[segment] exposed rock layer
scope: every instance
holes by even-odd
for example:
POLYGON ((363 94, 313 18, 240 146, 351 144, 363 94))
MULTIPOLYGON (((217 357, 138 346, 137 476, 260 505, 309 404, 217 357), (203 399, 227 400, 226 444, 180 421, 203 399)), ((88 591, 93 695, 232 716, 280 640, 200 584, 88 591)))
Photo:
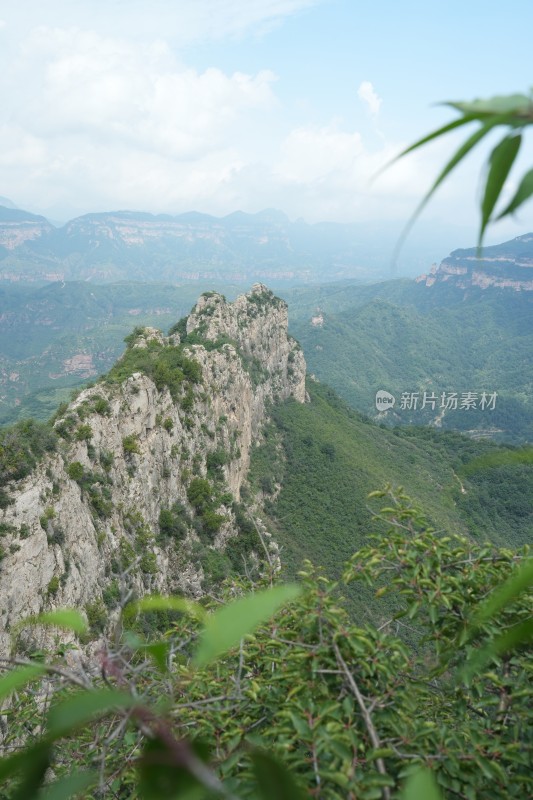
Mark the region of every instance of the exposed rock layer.
MULTIPOLYGON (((100 600, 111 579, 112 567, 130 555, 132 580, 137 592, 179 590, 191 593, 201 592, 202 571, 191 564, 189 546, 196 536, 192 527, 178 546, 157 540, 160 511, 180 500, 194 517, 186 496, 192 477, 206 476, 208 453, 224 452, 228 457, 221 471, 226 487, 237 501, 250 463, 250 448, 266 417, 265 404, 291 398, 305 402, 305 361, 298 344, 287 335, 287 305, 260 284, 231 304, 215 292, 201 298, 186 322, 188 338, 206 343, 186 346, 183 353, 201 365, 201 382, 184 384, 178 396, 165 387, 159 390, 152 379, 137 371, 117 386, 100 383, 82 392, 55 425, 61 430, 70 425, 70 433, 57 452, 46 457, 29 477, 9 487, 12 503, 1 513, 0 520, 9 531, 2 539, 5 556, 0 565, 0 653, 9 647, 9 629, 22 618, 50 608, 72 606, 81 608, 100 600), (96 507, 83 483, 76 479, 76 471, 101 479, 105 490, 104 513, 96 507)), ((177 347, 179 336, 164 337, 154 329, 145 329, 130 346, 134 348, 177 347)), ((237 533, 228 499, 216 511, 226 517, 211 546, 221 548, 237 533)))

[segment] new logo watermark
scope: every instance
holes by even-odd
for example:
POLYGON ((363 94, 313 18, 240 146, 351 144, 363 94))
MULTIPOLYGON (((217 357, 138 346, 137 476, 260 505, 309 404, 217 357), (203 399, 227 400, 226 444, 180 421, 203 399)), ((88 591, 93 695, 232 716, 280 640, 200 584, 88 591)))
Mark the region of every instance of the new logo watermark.
MULTIPOLYGON (((445 391, 438 393, 425 391, 418 392, 401 392, 397 410, 421 410, 428 409, 433 411, 438 410, 449 411, 456 410, 467 411, 471 410, 490 411, 494 410, 496 405, 497 392, 477 392, 469 391, 460 393, 455 391, 449 392, 445 391)), ((379 390, 375 397, 375 405, 377 410, 381 412, 387 411, 395 406, 396 402, 395 396, 386 390, 379 390)))
POLYGON ((375 400, 375 404, 378 411, 386 411, 393 407, 396 401, 394 396, 388 392, 384 390, 379 390, 376 394, 375 400))

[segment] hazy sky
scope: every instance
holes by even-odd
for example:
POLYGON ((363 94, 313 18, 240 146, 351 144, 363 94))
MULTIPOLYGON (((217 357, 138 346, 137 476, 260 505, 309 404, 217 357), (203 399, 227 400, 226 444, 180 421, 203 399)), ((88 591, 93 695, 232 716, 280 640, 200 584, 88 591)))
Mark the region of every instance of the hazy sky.
MULTIPOLYGON (((370 185, 368 178, 403 146, 454 116, 452 112, 435 106, 438 101, 528 90, 533 80, 531 61, 532 0, 441 0, 372 0, 84 0, 0 0, 0 193, 22 207, 63 220, 87 211, 126 208, 175 213, 192 209, 217 214, 277 207, 296 219, 349 221, 406 220, 455 141, 439 144, 391 170, 370 185)), ((426 213, 426 223, 466 226, 473 238, 479 157, 475 157, 443 191, 426 213)), ((523 210, 517 223, 502 225, 491 237, 496 240, 533 229, 532 203, 523 210)), ((527 147, 522 163, 533 157, 533 147, 527 147)))

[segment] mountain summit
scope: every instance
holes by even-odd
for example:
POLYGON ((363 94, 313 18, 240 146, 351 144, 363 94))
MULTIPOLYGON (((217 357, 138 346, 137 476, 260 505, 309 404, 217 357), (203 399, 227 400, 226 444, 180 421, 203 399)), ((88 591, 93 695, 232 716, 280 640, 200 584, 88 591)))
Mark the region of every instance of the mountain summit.
POLYGON ((120 594, 120 575, 127 571, 136 593, 177 591, 195 594, 201 592, 204 578, 227 558, 241 563, 259 549, 239 504, 241 486, 249 465, 251 448, 266 417, 266 405, 290 398, 305 402, 305 361, 299 346, 287 333, 287 305, 259 283, 231 304, 220 293, 204 293, 188 317, 180 321, 166 337, 155 328, 137 328, 129 338, 126 351, 104 380, 85 390, 56 416, 53 433, 43 448, 48 451, 34 469, 25 476, 22 436, 34 437, 30 423, 14 438, 2 442, 0 522, 3 534, 0 591, 0 653, 9 647, 9 630, 19 619, 55 607, 75 606, 106 620, 120 594))

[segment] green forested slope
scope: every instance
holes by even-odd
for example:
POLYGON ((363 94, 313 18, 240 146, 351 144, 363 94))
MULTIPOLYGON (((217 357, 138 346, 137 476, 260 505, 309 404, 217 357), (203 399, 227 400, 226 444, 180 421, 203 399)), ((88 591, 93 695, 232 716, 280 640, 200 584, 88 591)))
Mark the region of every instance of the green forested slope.
POLYGON ((305 300, 292 307, 292 332, 302 343, 310 372, 333 387, 354 407, 368 414, 376 415, 374 401, 377 390, 384 389, 396 396, 396 406, 383 417, 384 421, 405 424, 427 424, 439 417, 442 392, 497 393, 496 409, 448 411, 441 420, 442 426, 466 431, 491 432, 497 439, 520 442, 533 440, 533 372, 531 355, 533 351, 533 298, 530 293, 495 290, 472 290, 468 292, 444 285, 430 288, 415 283, 393 282, 372 287, 347 287, 340 295, 324 289, 313 296, 310 289, 305 300), (419 392, 419 404, 417 410, 399 409, 402 392, 419 392), (436 408, 420 409, 424 391, 436 393, 436 408), (317 308, 322 309, 322 325, 311 324, 311 317, 317 314, 317 308))
MULTIPOLYGON (((515 547, 532 540, 533 532, 533 469, 530 450, 514 450, 464 438, 460 435, 414 430, 388 430, 375 425, 347 407, 329 388, 309 381, 310 402, 303 406, 293 401, 272 410, 273 423, 267 431, 264 443, 254 451, 251 476, 252 484, 267 495, 266 507, 282 548, 282 559, 291 573, 299 568, 306 557, 325 568, 329 575, 338 575, 344 561, 366 541, 370 532, 379 532, 380 524, 373 521, 366 494, 387 484, 402 485, 407 493, 417 500, 436 529, 470 535, 479 542, 490 540, 515 547), (488 455, 513 453, 528 454, 529 463, 492 465, 488 455)), ((373 606, 373 593, 358 585, 352 601, 357 608, 373 606)))
MULTIPOLYGON (((290 308, 291 331, 302 343, 310 372, 336 389, 354 407, 368 414, 375 415, 374 399, 377 389, 388 389, 398 398, 395 410, 386 414, 383 421, 404 424, 428 424, 439 414, 418 409, 413 413, 398 408, 401 392, 434 391, 440 399, 441 392, 499 392, 494 412, 447 412, 442 425, 464 430, 499 431, 495 437, 518 442, 533 440, 533 376, 531 366, 533 347, 533 294, 491 289, 462 290, 443 282, 430 288, 412 281, 400 280, 368 285, 344 283, 297 287, 282 292, 290 308), (310 322, 321 310, 323 326, 313 326, 310 322)), ((68 282, 39 287, 0 286, 0 425, 28 415, 45 420, 70 388, 107 370, 123 349, 123 338, 135 324, 152 325, 164 329, 189 310, 202 288, 198 285, 169 286, 128 283, 102 286, 68 282)), ((217 288, 230 298, 240 291, 240 287, 220 284, 217 288)))

